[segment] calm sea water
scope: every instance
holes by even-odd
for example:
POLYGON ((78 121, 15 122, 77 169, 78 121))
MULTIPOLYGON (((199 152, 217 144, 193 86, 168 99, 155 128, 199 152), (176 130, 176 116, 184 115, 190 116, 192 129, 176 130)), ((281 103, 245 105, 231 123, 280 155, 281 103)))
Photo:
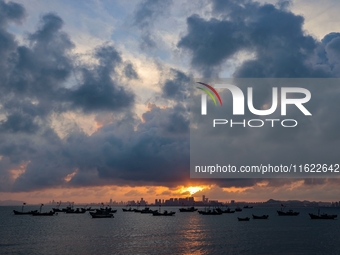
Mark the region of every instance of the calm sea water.
MULTIPOLYGON (((299 208, 300 215, 296 217, 278 217, 275 208, 261 208, 245 209, 241 212, 216 216, 204 216, 197 213, 181 213, 174 207, 164 209, 176 211, 176 215, 172 217, 156 217, 146 214, 124 212, 119 208, 113 219, 92 219, 88 213, 76 215, 60 213, 56 216, 50 217, 40 217, 13 215, 12 210, 16 209, 20 211, 21 207, 0 207, 0 254, 79 254, 83 255, 90 254, 286 254, 340 254, 340 220, 310 220, 308 212, 318 213, 316 208, 299 208), (269 214, 269 220, 251 220, 247 222, 238 222, 236 217, 251 217, 251 213, 260 215, 269 214)), ((340 215, 340 209, 323 209, 322 212, 340 215)), ((37 209, 39 208, 28 207, 24 210, 37 209)), ((50 209, 46 206, 45 211, 50 209)))

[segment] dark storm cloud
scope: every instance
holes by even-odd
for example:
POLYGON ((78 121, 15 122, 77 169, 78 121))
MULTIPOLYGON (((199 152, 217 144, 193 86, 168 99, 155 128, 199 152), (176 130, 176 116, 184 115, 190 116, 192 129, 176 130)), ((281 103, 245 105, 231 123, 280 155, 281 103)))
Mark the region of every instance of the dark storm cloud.
POLYGON ((303 30, 303 26, 304 18, 284 9, 277 8, 273 5, 269 4, 260 5, 259 3, 250 1, 236 1, 232 0, 224 1, 212 1, 214 16, 220 17, 206 20, 197 15, 193 15, 187 19, 188 33, 182 37, 178 43, 178 47, 184 48, 190 52, 192 56, 191 62, 193 67, 205 72, 206 76, 212 75, 217 67, 240 52, 246 52, 255 54, 255 59, 246 61, 236 70, 234 76, 240 77, 326 77, 331 74, 316 65, 309 65, 310 59, 313 55, 319 43, 312 37, 306 34, 303 30))
POLYGON ((190 78, 184 73, 178 70, 172 69, 171 70, 171 74, 174 78, 166 80, 162 88, 162 97, 167 98, 165 99, 170 99, 178 101, 182 101, 188 98, 189 94, 189 86, 190 78))
MULTIPOLYGON (((204 73, 205 77, 218 76, 227 60, 231 60, 236 57, 238 53, 248 53, 253 55, 252 59, 243 61, 235 70, 233 77, 256 78, 265 78, 276 77, 280 78, 339 77, 340 73, 339 62, 339 33, 331 33, 327 35, 320 41, 307 34, 303 29, 304 18, 289 11, 289 4, 281 2, 276 6, 269 4, 262 4, 251 1, 217 1, 212 1, 213 18, 205 19, 196 14, 187 18, 187 32, 179 40, 178 47, 184 49, 190 53, 192 67, 198 71, 204 73)), ((284 162, 289 163, 298 161, 324 160, 328 162, 337 155, 339 134, 336 130, 339 125, 339 119, 332 114, 339 108, 336 104, 340 94, 337 87, 311 86, 313 100, 307 106, 312 111, 313 119, 301 120, 299 113, 294 113, 291 117, 299 120, 299 126, 293 130, 286 130, 282 128, 262 128, 266 130, 261 134, 255 130, 248 129, 236 130, 221 128, 214 131, 220 134, 224 134, 217 143, 223 143, 222 150, 227 155, 239 158, 245 164, 256 161, 263 161, 269 159, 279 165, 284 162), (282 159, 289 158, 288 162, 282 159)), ((271 95, 267 93, 272 89, 265 86, 254 86, 254 102, 259 107, 266 104, 271 105, 271 95)), ((282 181, 268 180, 270 186, 280 186, 291 183, 293 179, 283 179, 282 181)), ((256 184, 256 180, 238 180, 232 181, 239 186, 256 184)), ((224 187, 232 185, 229 179, 215 182, 224 187)), ((232 105, 230 96, 224 102, 230 110, 232 105)), ((323 181, 317 181, 306 180, 306 184, 313 185, 323 181)), ((219 116, 226 116, 226 106, 221 111, 219 116)), ((245 113, 245 118, 254 118, 253 114, 245 113)), ((280 114, 273 114, 272 117, 280 118, 280 114)), ((203 137, 207 133, 203 133, 198 137, 203 137)), ((241 88, 248 87, 241 84, 241 88)))
POLYGON ((188 33, 183 37, 182 37, 178 43, 178 47, 189 50, 192 54, 192 58, 191 62, 192 66, 204 72, 205 76, 209 75, 211 73, 213 68, 221 64, 225 59, 230 57, 238 51, 247 47, 249 43, 241 32, 244 27, 242 26, 235 26, 231 21, 221 21, 214 19, 207 21, 203 19, 196 14, 195 14, 188 18, 187 17, 188 33))
MULTIPOLYGON (((133 184, 140 183, 176 185, 183 180, 189 180, 188 166, 189 162, 189 145, 188 132, 189 128, 188 111, 183 103, 187 95, 187 88, 188 77, 180 70, 172 70, 171 76, 164 85, 164 95, 167 99, 178 100, 174 106, 165 108, 150 104, 147 112, 143 114, 143 122, 131 112, 134 105, 134 95, 122 81, 125 77, 129 79, 137 79, 138 75, 132 64, 124 62, 122 55, 110 43, 94 49, 92 57, 97 60, 97 64, 84 65, 71 53, 74 46, 70 38, 63 30, 64 21, 57 15, 50 12, 42 17, 36 31, 27 35, 27 46, 17 45, 14 36, 4 29, 0 31, 7 36, 10 47, 1 47, 7 57, 0 60, 6 79, 1 85, 1 112, 5 117, 0 123, 0 131, 4 138, 0 140, 0 155, 2 156, 0 174, 5 185, 1 185, 1 191, 28 191, 61 186, 92 186, 108 184, 133 184), (53 115, 76 110, 82 114, 97 114, 114 113, 115 119, 113 123, 108 122, 91 136, 86 134, 75 124, 62 140, 51 127, 53 115)), ((150 22, 160 14, 148 14, 142 17, 139 12, 139 22, 150 22)), ((159 7, 155 6, 151 8, 155 12, 159 7)))
POLYGON ((138 5, 134 13, 134 17, 133 24, 134 26, 138 27, 141 32, 141 40, 140 45, 141 49, 149 49, 157 47, 156 39, 151 30, 154 25, 157 19, 164 18, 164 15, 168 13, 172 2, 171 0, 142 0, 138 5))
POLYGON ((75 164, 79 168, 78 172, 68 185, 75 186, 82 186, 106 184, 131 185, 141 185, 145 184, 154 185, 168 185, 175 186, 182 181, 189 179, 189 172, 187 171, 189 163, 189 145, 187 120, 180 120, 184 123, 177 127, 178 123, 171 123, 169 116, 176 115, 177 108, 172 108, 162 109, 154 105, 149 105, 149 111, 143 114, 144 122, 133 121, 128 117, 104 127, 98 132, 89 137, 78 133, 74 133, 69 135, 63 147, 66 154, 75 164), (138 125, 136 131, 134 125, 138 125))
POLYGON ((33 133, 37 131, 39 127, 38 125, 34 123, 34 119, 30 115, 18 113, 12 113, 11 115, 7 116, 7 117, 6 121, 0 121, 0 130, 3 131, 7 131, 15 133, 20 132, 33 133))
POLYGON ((0 1, 0 25, 2 26, 6 25, 10 22, 21 23, 25 15, 25 10, 23 6, 19 4, 13 2, 9 2, 7 3, 3 1, 0 1))
POLYGON ((79 107, 85 111, 114 110, 118 110, 126 108, 132 105, 134 101, 134 95, 123 87, 117 85, 117 81, 114 81, 111 77, 111 75, 115 74, 115 70, 118 65, 122 64, 122 60, 120 54, 111 46, 105 46, 97 49, 95 56, 99 61, 99 65, 92 70, 85 68, 81 69, 83 83, 79 87, 70 93, 69 99, 75 107, 79 107))
MULTIPOLYGON (((98 64, 81 64, 72 52, 74 45, 69 37, 63 30, 63 20, 57 15, 52 13, 44 15, 36 31, 27 36, 27 46, 18 45, 14 36, 6 30, 9 23, 22 21, 25 13, 22 6, 1 2, 0 54, 0 72, 4 80, 0 85, 1 113, 5 117, 0 123, 0 156, 0 191, 27 191, 55 187, 77 187, 116 184, 121 185, 157 185, 176 186, 183 183, 216 184, 222 187, 252 187, 260 180, 253 179, 195 180, 189 179, 189 111, 187 103, 189 87, 189 77, 182 70, 172 69, 169 76, 161 86, 161 98, 169 104, 165 108, 152 103, 142 116, 143 120, 134 115, 135 96, 122 80, 138 78, 138 73, 130 63, 124 62, 124 56, 114 46, 107 44, 93 50, 93 57, 98 64), (104 125, 91 135, 86 134, 76 125, 61 139, 51 127, 53 115, 72 111, 85 117, 89 114, 112 114, 112 119, 104 121, 104 125), (13 178, 20 174, 18 178, 13 182, 13 178)), ((327 35, 321 42, 305 34, 302 29, 303 18, 293 14, 284 7, 277 8, 272 5, 262 5, 249 1, 215 1, 213 7, 214 19, 206 20, 196 14, 187 18, 188 33, 180 39, 178 46, 188 50, 192 56, 192 66, 208 75, 216 74, 224 62, 244 50, 255 53, 255 58, 244 62, 235 72, 235 76, 278 77, 309 77, 336 76, 338 63, 335 57, 339 49, 338 34, 327 35)), ((156 20, 163 17, 169 8, 170 3, 166 1, 142 1, 135 12, 134 25, 139 28, 145 44, 153 47, 154 39, 151 27, 156 20)), ((270 98, 267 89, 259 88, 255 103, 268 103, 270 98)), ((291 183, 295 180, 270 180, 268 185, 274 187, 291 183)), ((325 125, 322 129, 331 140, 335 132, 334 125, 325 125)), ((315 115, 327 118, 328 105, 314 110, 315 115)), ((250 148, 246 152, 254 155, 260 151, 262 142, 250 148)), ((280 137, 269 130, 266 136, 277 142, 280 137)), ((243 135, 236 133, 229 135, 233 142, 243 135)), ((249 133, 242 139, 249 144, 253 138, 249 133)), ((338 93, 333 93, 335 107, 338 93)), ((304 137, 313 137, 313 133, 306 133, 304 137)), ((306 181, 309 186, 319 182, 306 181)), ((278 148, 270 147, 273 153, 278 148)))

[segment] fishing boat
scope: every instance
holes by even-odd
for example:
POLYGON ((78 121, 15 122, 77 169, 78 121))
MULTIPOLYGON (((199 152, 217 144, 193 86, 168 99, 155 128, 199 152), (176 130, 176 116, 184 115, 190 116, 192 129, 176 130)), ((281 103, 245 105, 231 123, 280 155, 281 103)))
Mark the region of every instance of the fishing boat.
POLYGON ((320 214, 320 210, 318 210, 318 214, 317 215, 312 213, 309 213, 310 218, 313 219, 333 219, 337 218, 337 215, 335 214, 331 215, 327 214, 320 214))
POLYGON ((67 214, 82 214, 86 212, 86 209, 82 208, 81 209, 77 208, 75 210, 73 209, 66 211, 67 214))
POLYGON ((59 202, 57 202, 57 204, 56 208, 52 208, 53 211, 56 212, 62 212, 62 209, 60 209, 61 201, 59 202))
POLYGON ((68 206, 66 208, 62 208, 61 211, 63 212, 72 211, 73 209, 74 203, 72 202, 73 203, 70 202, 68 206))
POLYGON ((171 212, 173 211, 169 212, 165 210, 163 213, 161 213, 157 211, 152 213, 153 216, 171 216, 175 215, 176 212, 171 212))
POLYGON ((114 215, 111 213, 107 214, 91 214, 92 218, 114 218, 114 215))
POLYGON ((142 209, 140 213, 143 214, 150 214, 156 212, 158 212, 158 210, 151 210, 151 209, 147 207, 143 209, 143 211, 142 209))
POLYGON ((104 203, 101 203, 101 207, 98 209, 95 210, 98 212, 102 212, 102 214, 115 213, 118 211, 113 209, 112 209, 110 205, 107 205, 104 209, 104 203))
POLYGON ((48 212, 42 212, 44 213, 38 212, 32 213, 33 216, 52 216, 57 213, 53 212, 55 211, 52 211, 48 212))
POLYGON ((268 219, 269 215, 255 216, 257 215, 252 214, 253 219, 268 219))
POLYGON ((41 212, 42 208, 44 205, 45 204, 41 204, 39 212, 35 212, 31 214, 34 216, 53 216, 54 214, 58 214, 56 213, 55 212, 51 210, 50 212, 41 212))
POLYGON ((24 212, 24 207, 26 204, 27 203, 23 203, 21 212, 16 210, 13 210, 14 215, 32 215, 34 213, 38 212, 38 210, 30 211, 24 212))
POLYGON ((198 210, 198 209, 194 207, 191 207, 187 208, 179 208, 179 211, 182 212, 194 212, 198 210))
POLYGON ((134 211, 131 207, 130 205, 129 209, 122 208, 122 211, 125 212, 134 212, 134 211))
POLYGON ((219 208, 215 209, 217 212, 226 213, 234 213, 236 212, 229 209, 231 208, 227 208, 226 210, 223 210, 219 208))
POLYGON ((241 212, 242 210, 238 205, 237 208, 234 210, 237 212, 241 212))
POLYGON ((292 210, 286 211, 286 212, 282 210, 280 211, 278 210, 277 212, 279 216, 298 216, 300 212, 295 212, 292 210))
POLYGON ((38 212, 38 210, 24 212, 20 212, 20 211, 13 210, 14 215, 32 215, 34 213, 38 212))
POLYGON ((238 217, 237 216, 239 222, 240 221, 248 221, 251 219, 248 217, 242 218, 238 217))
POLYGON ((105 207, 107 208, 104 208, 96 209, 97 213, 99 211, 106 213, 116 213, 117 211, 118 210, 114 210, 111 208, 105 207))
POLYGON ((222 212, 219 212, 215 210, 210 210, 206 211, 198 211, 199 214, 204 215, 222 215, 222 212))

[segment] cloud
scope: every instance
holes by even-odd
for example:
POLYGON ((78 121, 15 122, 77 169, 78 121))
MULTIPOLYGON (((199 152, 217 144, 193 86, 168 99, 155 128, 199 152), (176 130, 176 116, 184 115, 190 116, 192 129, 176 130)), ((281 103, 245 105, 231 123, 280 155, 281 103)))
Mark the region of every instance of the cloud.
POLYGON ((115 70, 118 65, 122 64, 122 60, 120 55, 113 46, 104 46, 96 50, 95 56, 99 61, 99 65, 92 70, 85 67, 81 67, 82 83, 76 89, 70 92, 68 100, 70 100, 73 106, 79 107, 85 111, 92 112, 90 111, 111 110, 120 110, 131 106, 134 101, 134 95, 124 87, 117 84, 120 81, 114 81, 111 76, 112 75, 117 74, 115 70))
POLYGON ((142 0, 138 5, 134 13, 134 17, 133 24, 134 26, 138 27, 141 32, 141 37, 140 48, 145 50, 146 49, 151 49, 157 47, 157 40, 158 40, 155 36, 151 31, 154 23, 159 19, 164 18, 165 14, 169 13, 170 6, 172 5, 172 0, 142 0))
POLYGON ((24 7, 21 5, 13 2, 9 2, 7 3, 3 1, 0 1, 0 24, 2 27, 8 25, 9 22, 16 22, 14 23, 20 24, 23 20, 26 14, 25 11, 24 7))
POLYGON ((162 94, 161 96, 167 99, 170 99, 178 101, 183 101, 189 97, 189 87, 188 85, 190 81, 190 78, 184 73, 180 71, 175 69, 171 69, 171 75, 174 77, 171 79, 167 79, 164 84, 162 88, 162 94))
POLYGON ((135 70, 132 64, 130 63, 126 64, 126 65, 124 69, 124 73, 127 78, 132 79, 139 79, 138 73, 135 70))
MULTIPOLYGON (((187 32, 181 36, 177 46, 187 51, 191 60, 191 67, 197 71, 203 73, 206 78, 217 77, 224 71, 225 63, 236 58, 238 53, 250 53, 255 56, 249 60, 245 60, 234 70, 233 77, 238 78, 322 78, 339 77, 338 58, 338 33, 332 33, 327 35, 320 41, 307 34, 303 29, 304 18, 289 11, 288 6, 284 5, 261 4, 253 1, 212 1, 212 12, 213 18, 207 19, 195 14, 187 18, 187 32)), ((216 128, 216 133, 220 134, 213 145, 220 144, 221 155, 226 155, 246 165, 260 164, 269 159, 279 165, 284 163, 316 161, 333 162, 335 157, 334 151, 338 150, 337 142, 339 138, 336 128, 339 124, 338 118, 334 118, 333 111, 339 107, 333 103, 339 95, 338 89, 334 86, 324 87, 311 82, 310 88, 314 96, 308 107, 313 113, 313 119, 305 120, 296 112, 290 116, 299 121, 299 127, 293 131, 282 128, 267 128, 261 133, 248 128, 241 129, 216 128)), ((257 84, 253 87, 256 92, 254 99, 255 104, 260 106, 271 105, 270 87, 257 84)), ((208 150, 214 154, 218 152, 207 145, 203 139, 190 146, 197 148, 204 148, 204 152, 197 156, 203 158, 208 150)), ((257 180, 233 180, 236 187, 253 186, 257 180)), ((232 109, 232 99, 228 95, 224 101, 226 106, 220 111, 218 116, 226 116, 226 108, 232 109)), ((280 187, 294 180, 284 178, 282 181, 268 180, 270 185, 280 187)), ((233 185, 231 180, 219 180, 214 182, 223 187, 233 185)), ((196 137, 205 137, 207 130, 202 130, 196 137)), ((318 183, 307 180, 303 185, 318 183)), ((246 113, 245 118, 250 118, 254 115, 246 113)), ((280 114, 276 114, 271 117, 280 118, 280 114)), ((245 84, 238 84, 242 88, 246 88, 245 84)), ((192 107, 191 112, 200 110, 192 107)))
POLYGON ((320 43, 316 39, 309 35, 303 30, 304 18, 291 12, 285 8, 278 8, 271 4, 261 4, 251 1, 239 1, 230 0, 226 1, 212 1, 213 12, 213 16, 218 17, 206 20, 196 14, 187 18, 187 34, 181 37, 177 46, 184 49, 191 53, 191 65, 199 71, 203 71, 206 77, 213 76, 220 71, 221 66, 225 61, 234 57, 237 53, 246 52, 254 54, 256 58, 243 62, 237 69, 234 74, 235 77, 261 77, 265 78, 272 77, 328 77, 332 75, 329 71, 324 69, 315 62, 311 62, 317 48, 320 43))

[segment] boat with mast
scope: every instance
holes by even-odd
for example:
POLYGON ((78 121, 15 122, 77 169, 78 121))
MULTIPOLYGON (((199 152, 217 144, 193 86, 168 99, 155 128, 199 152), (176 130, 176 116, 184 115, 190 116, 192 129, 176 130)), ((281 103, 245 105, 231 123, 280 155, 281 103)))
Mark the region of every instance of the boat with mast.
POLYGON ((235 210, 237 212, 241 212, 242 210, 238 205, 235 210))
POLYGON ((252 215, 253 219, 268 219, 269 215, 265 215, 257 216, 253 214, 252 215))
POLYGON ((210 209, 205 208, 204 212, 203 210, 199 210, 198 213, 202 215, 222 215, 222 212, 221 208, 220 211, 219 211, 215 209, 212 210, 210 209))
POLYGON ((13 210, 14 215, 32 215, 34 213, 38 212, 38 210, 24 212, 24 206, 26 205, 25 201, 22 206, 22 208, 21 212, 16 210, 13 210))
POLYGON ((238 219, 238 221, 248 221, 251 219, 249 217, 241 218, 242 217, 237 217, 238 219))
POLYGON ((159 206, 159 211, 157 210, 151 214, 154 216, 174 216, 176 212, 171 211, 169 212, 166 210, 164 210, 163 214, 161 211, 161 206, 159 206))
POLYGON ((235 213, 235 211, 230 209, 230 208, 225 209, 227 210, 222 210, 221 208, 217 208, 215 209, 217 212, 226 213, 235 213))
POLYGON ((127 205, 128 208, 129 206, 129 209, 123 208, 122 209, 123 212, 134 212, 134 211, 131 207, 131 205, 127 205))
POLYGON ((284 211, 284 210, 286 206, 282 204, 281 203, 281 208, 280 212, 278 209, 277 212, 279 216, 298 216, 300 212, 295 212, 292 210, 291 209, 287 211, 284 211))
POLYGON ((337 216, 336 214, 331 215, 327 214, 323 213, 325 214, 320 214, 320 209, 318 209, 318 213, 317 215, 312 213, 309 213, 310 218, 313 219, 331 219, 333 220, 338 217, 337 216))
POLYGON ((32 213, 33 216, 53 216, 54 214, 58 214, 56 213, 55 212, 51 210, 50 212, 41 212, 41 210, 44 205, 45 204, 41 204, 39 212, 32 213))
POLYGON ((91 214, 92 218, 114 218, 114 215, 111 213, 107 214, 91 214))
POLYGON ((184 208, 179 208, 179 211, 182 212, 194 212, 198 210, 198 209, 193 206, 192 207, 184 208))

